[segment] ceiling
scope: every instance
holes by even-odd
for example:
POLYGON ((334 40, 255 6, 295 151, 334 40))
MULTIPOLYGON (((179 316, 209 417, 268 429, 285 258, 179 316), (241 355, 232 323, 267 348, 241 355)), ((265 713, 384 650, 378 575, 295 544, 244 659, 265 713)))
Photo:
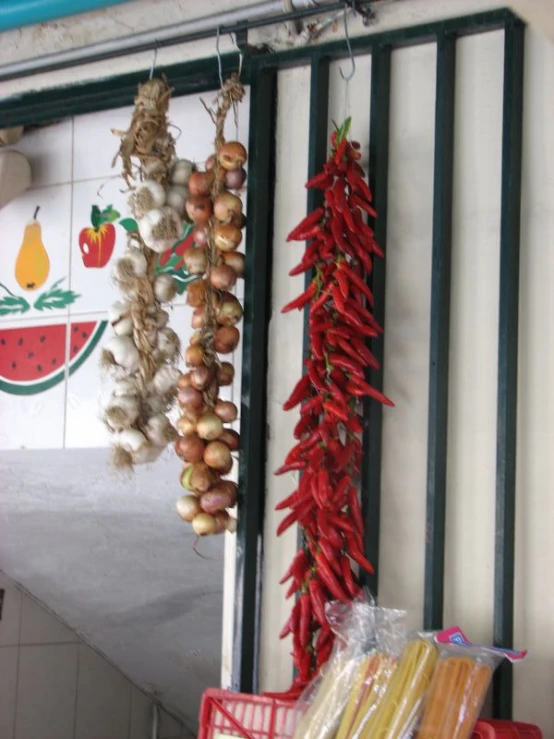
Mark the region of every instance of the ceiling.
POLYGON ((184 719, 188 727, 196 724, 199 701, 205 687, 219 685, 222 612, 223 538, 216 537, 200 541, 198 549, 205 559, 194 553, 191 527, 182 523, 175 512, 179 460, 171 453, 148 469, 140 469, 134 477, 123 477, 110 468, 107 450, 25 451, 0 452, 0 568, 65 621, 141 687, 157 695, 164 706, 184 719))

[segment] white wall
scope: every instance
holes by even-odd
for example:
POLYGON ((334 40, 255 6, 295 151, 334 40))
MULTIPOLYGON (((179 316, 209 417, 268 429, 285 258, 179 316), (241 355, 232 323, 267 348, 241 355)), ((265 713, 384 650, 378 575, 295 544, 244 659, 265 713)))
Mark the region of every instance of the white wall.
MULTIPOLYGON (((81 640, 78 635, 20 590, 0 572, 0 590, 4 591, 2 617, 0 621, 0 736, 4 739, 128 739, 148 739, 151 735, 153 705, 151 700, 99 654, 81 640)), ((160 739, 186 739, 181 726, 165 712, 160 711, 160 739)))
MULTIPOLYGON (((447 620, 459 622, 474 640, 491 639, 494 496, 501 96, 503 49, 501 34, 491 33, 458 42, 453 278, 447 521, 447 620)), ((429 329, 434 83, 435 48, 425 46, 393 53, 390 168, 385 391, 398 403, 394 410, 385 410, 382 483, 381 594, 385 604, 409 608, 413 626, 422 622, 424 522, 429 329)), ((554 688, 554 649, 548 639, 553 597, 548 585, 554 559, 554 521, 551 498, 554 488, 554 399, 549 382, 554 373, 552 274, 552 238, 554 234, 554 91, 550 81, 554 67, 554 50, 539 34, 527 32, 521 289, 516 644, 530 649, 529 661, 515 669, 516 716, 541 724, 546 736, 554 736, 554 718, 547 699, 554 688)), ((297 260, 299 247, 284 244, 285 233, 304 214, 306 158, 308 74, 303 68, 279 74, 278 147, 272 317, 270 329, 269 428, 266 540, 261 688, 284 689, 290 679, 289 644, 280 644, 276 636, 289 611, 277 581, 295 546, 294 531, 278 541, 272 534, 279 519, 272 511, 273 505, 291 489, 293 481, 271 476, 292 443, 293 414, 284 414, 280 407, 300 373, 301 317, 280 315, 279 308, 301 289, 301 278, 289 279, 286 272, 297 260)), ((147 0, 139 0, 130 7, 121 6, 91 20, 62 21, 47 38, 30 29, 8 35, 0 53, 0 62, 29 56, 33 41, 39 41, 32 53, 74 46, 84 42, 127 32, 116 23, 123 19, 131 29, 152 27, 156 21, 146 12, 147 0)), ((378 5, 379 23, 369 32, 498 7, 504 3, 460 0, 408 0, 378 5)), ((359 61, 351 92, 354 133, 367 151, 369 61, 359 61)), ((109 63, 1 85, 3 94, 109 74, 109 63)), ((160 64, 213 53, 213 44, 161 50, 160 64)), ((331 95, 334 117, 344 112, 342 83, 334 68, 331 95)), ((152 55, 137 55, 118 62, 118 71, 149 67, 152 55)), ((186 2, 188 13, 202 15, 212 11, 216 3, 186 2)), ((169 23, 186 4, 161 0, 169 23)))

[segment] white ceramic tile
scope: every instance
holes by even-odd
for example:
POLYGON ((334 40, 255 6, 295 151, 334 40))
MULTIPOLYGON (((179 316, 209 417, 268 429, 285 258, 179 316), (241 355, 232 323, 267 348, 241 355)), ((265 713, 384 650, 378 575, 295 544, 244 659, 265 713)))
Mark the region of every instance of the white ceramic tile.
POLYGON ((120 162, 112 169, 112 162, 119 146, 119 140, 111 131, 112 129, 127 130, 131 121, 132 107, 126 107, 117 109, 87 114, 75 117, 74 122, 74 143, 73 176, 74 181, 98 178, 106 178, 120 171, 120 162))
POLYGON ((72 314, 77 313, 107 310, 110 304, 121 297, 119 291, 111 279, 112 266, 125 251, 127 242, 125 229, 116 221, 107 225, 105 233, 99 238, 94 234, 86 239, 88 243, 80 247, 79 242, 81 233, 87 229, 91 229, 91 207, 96 206, 102 211, 111 205, 124 218, 130 215, 127 208, 127 195, 123 193, 121 179, 99 179, 74 184, 74 189, 71 246, 71 288, 81 296, 71 308, 72 314))
POLYGON ((12 739, 14 730, 15 720, 17 685, 17 679, 18 647, 0 647, 0 737, 7 739, 12 739))
POLYGON ((21 614, 21 625, 20 644, 24 645, 33 644, 68 643, 80 643, 76 633, 67 627, 52 614, 30 598, 24 595, 22 599, 21 614))
POLYGON ((92 649, 82 644, 79 648, 79 671, 75 739, 120 739, 128 737, 131 711, 131 692, 132 684, 121 674, 92 649))
POLYGON ((0 210, 0 233, 2 237, 2 247, 0 251, 0 308, 7 309, 5 297, 16 296, 19 300, 16 313, 0 316, 0 324, 14 317, 23 321, 43 315, 63 315, 67 313, 67 303, 69 299, 69 249, 71 206, 71 185, 62 185, 29 191, 0 210), (39 236, 26 228, 40 205, 37 218, 41 231, 39 236), (44 251, 48 257, 38 261, 40 269, 35 268, 37 255, 44 255, 44 251), (56 282, 59 290, 64 292, 53 295, 51 291, 56 282), (21 247, 26 244, 19 261, 21 247), (37 287, 27 288, 34 283, 37 287))
POLYGON ((133 686, 132 690, 131 705, 131 713, 129 739, 146 739, 151 736, 153 704, 149 697, 139 689, 133 686))
POLYGON ((34 130, 26 131, 22 139, 13 148, 26 156, 30 162, 32 173, 32 188, 67 183, 71 181, 72 127, 72 120, 67 120, 45 127, 34 130))
POLYGON ((73 739, 77 674, 78 645, 53 645, 49 646, 20 646, 20 660, 17 690, 17 703, 15 739, 73 739))
POLYGON ((62 449, 65 406, 65 366, 67 325, 63 318, 42 318, 34 316, 27 321, 10 321, 0 325, 0 449, 62 449))
POLYGON ((109 443, 109 435, 101 419, 102 398, 107 395, 109 383, 101 371, 99 363, 102 347, 112 334, 112 330, 107 323, 105 314, 89 314, 91 315, 73 316, 69 329, 69 349, 72 354, 82 341, 87 342, 82 351, 76 355, 68 380, 67 391, 65 437, 64 443, 66 448, 85 448, 106 447, 109 443), (77 341, 74 348, 73 340, 77 341))
POLYGON ((22 596, 21 591, 0 572, 0 589, 4 590, 3 603, 0 625, 0 647, 19 644, 21 605, 22 596))

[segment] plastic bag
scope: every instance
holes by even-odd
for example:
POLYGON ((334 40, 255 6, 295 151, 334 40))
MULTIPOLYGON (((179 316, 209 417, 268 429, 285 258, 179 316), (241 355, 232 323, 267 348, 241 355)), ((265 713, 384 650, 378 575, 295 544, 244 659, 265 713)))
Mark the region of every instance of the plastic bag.
POLYGON ((400 661, 391 678, 387 689, 377 709, 371 715, 359 735, 359 739, 368 739, 375 737, 382 739, 403 739, 410 737, 415 728, 421 712, 425 695, 431 682, 438 657, 438 651, 431 634, 419 634, 408 642, 402 653, 400 661))
POLYGON ((295 713, 296 725, 288 734, 296 739, 334 739, 342 714, 348 701, 363 659, 375 645, 376 613, 372 597, 363 592, 351 603, 332 603, 327 606, 326 613, 330 627, 336 635, 335 642, 330 658, 320 673, 303 693, 297 705, 298 709, 295 713))
POLYGON ((362 660, 353 687, 351 695, 342 717, 336 739, 359 739, 362 735, 366 725, 372 715, 378 708, 386 692, 398 664, 399 658, 406 641, 405 619, 406 613, 402 611, 380 608, 375 610, 375 647, 362 660))
POLYGON ((424 713, 417 735, 418 739, 469 739, 480 714, 494 671, 505 656, 515 662, 524 659, 527 653, 472 645, 457 626, 437 635, 436 639, 439 643, 440 655, 427 698, 424 713))

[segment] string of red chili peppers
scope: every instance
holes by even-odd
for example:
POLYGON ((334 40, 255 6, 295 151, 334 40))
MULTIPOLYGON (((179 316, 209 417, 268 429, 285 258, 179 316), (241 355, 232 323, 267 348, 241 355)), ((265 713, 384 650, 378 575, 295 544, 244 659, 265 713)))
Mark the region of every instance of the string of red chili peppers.
POLYGON ((392 402, 365 381, 366 368, 379 368, 379 363, 366 344, 367 337, 377 337, 383 330, 370 311, 374 301, 367 279, 371 272, 373 255, 384 256, 363 214, 377 215, 371 204, 372 196, 360 163, 360 144, 347 138, 351 119, 331 135, 332 152, 322 171, 306 183, 306 187, 324 190, 324 205, 311 213, 289 234, 288 241, 309 241, 302 260, 289 274, 294 276, 313 269, 314 278, 304 293, 283 308, 284 313, 309 305, 309 355, 305 363, 305 372, 283 407, 290 410, 301 404, 300 418, 294 430, 295 444, 276 475, 298 470, 301 474, 297 490, 276 506, 277 510, 291 509, 276 531, 280 535, 297 522, 304 533, 304 543, 280 583, 292 580, 286 597, 297 596, 291 614, 280 635, 282 639, 292 634, 293 657, 297 675, 289 691, 279 697, 295 698, 329 657, 333 644, 333 636, 325 615, 325 604, 332 600, 352 600, 360 590, 352 563, 372 573, 373 567, 363 554, 363 521, 357 487, 353 483, 362 458, 360 400, 365 396, 392 407, 392 402))

